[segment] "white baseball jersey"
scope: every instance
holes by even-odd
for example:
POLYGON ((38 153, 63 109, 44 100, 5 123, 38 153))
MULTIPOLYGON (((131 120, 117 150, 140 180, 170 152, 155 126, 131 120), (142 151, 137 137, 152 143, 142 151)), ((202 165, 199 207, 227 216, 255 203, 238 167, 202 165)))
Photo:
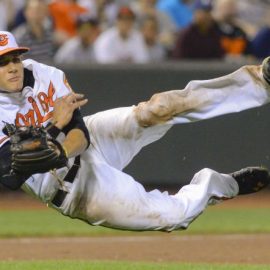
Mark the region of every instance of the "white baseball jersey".
MULTIPOLYGON (((81 166, 73 182, 65 185, 69 192, 59 207, 54 206, 51 202, 60 186, 50 173, 34 175, 26 181, 23 188, 62 213, 71 217, 79 218, 93 225, 101 225, 114 228, 138 230, 170 230, 186 228, 210 204, 216 203, 218 198, 232 198, 238 194, 239 189, 235 180, 229 175, 216 172, 210 169, 204 169, 196 173, 190 184, 183 187, 174 195, 156 190, 147 193, 142 185, 127 174, 121 171, 143 147, 161 138, 174 124, 190 122, 209 118, 228 113, 232 113, 262 105, 269 102, 269 94, 270 88, 262 77, 261 67, 249 66, 240 69, 233 73, 223 77, 211 80, 190 82, 184 90, 175 90, 167 92, 168 107, 172 100, 177 103, 178 99, 193 104, 193 109, 175 116, 170 121, 145 128, 139 126, 134 111, 134 107, 118 108, 98 113, 84 118, 85 123, 90 133, 91 145, 81 156, 81 166)), ((63 73, 53 68, 38 64, 31 61, 25 61, 24 66, 33 69, 35 80, 34 89, 24 89, 22 93, 12 94, 0 94, 1 109, 0 114, 1 120, 12 122, 29 119, 44 119, 48 120, 46 116, 51 111, 50 100, 70 92, 64 81, 63 73), (37 102, 38 98, 46 96, 48 102, 42 107, 41 103, 35 103, 32 98, 37 102), (51 83, 56 91, 49 100, 48 96, 51 83), (39 104, 39 110, 35 109, 35 104, 39 104), (38 118, 40 111, 42 117, 38 118)), ((58 176, 62 178, 67 169, 57 170, 58 176)), ((5 136, 1 133, 2 141, 5 136)), ((181 172, 179 167, 179 177, 181 172)))
POLYGON ((18 125, 46 125, 52 116, 53 106, 55 100, 60 97, 69 94, 71 91, 66 80, 63 72, 56 68, 38 63, 33 60, 24 60, 23 64, 25 68, 32 71, 35 79, 35 83, 33 88, 27 86, 21 92, 11 93, 7 93, 1 92, 0 99, 1 104, 0 111, 0 146, 4 143, 7 138, 2 131, 4 125, 3 121, 11 123, 15 123, 18 125))
MULTIPOLYGON (((69 94, 71 91, 65 77, 64 73, 56 68, 47 66, 36 62, 32 60, 24 60, 23 64, 25 68, 32 71, 35 79, 33 88, 27 85, 21 92, 11 93, 0 92, 0 144, 3 145, 9 138, 4 134, 2 130, 5 122, 12 123, 23 126, 26 125, 42 125, 46 126, 52 116, 54 101, 60 97, 69 94)), ((58 185, 54 176, 49 173, 44 174, 37 174, 29 179, 29 183, 34 186, 35 190, 39 191, 38 195, 41 196, 43 201, 49 200, 55 190, 54 187, 58 185)), ((66 168, 58 170, 59 175, 64 175, 68 169, 66 168)))

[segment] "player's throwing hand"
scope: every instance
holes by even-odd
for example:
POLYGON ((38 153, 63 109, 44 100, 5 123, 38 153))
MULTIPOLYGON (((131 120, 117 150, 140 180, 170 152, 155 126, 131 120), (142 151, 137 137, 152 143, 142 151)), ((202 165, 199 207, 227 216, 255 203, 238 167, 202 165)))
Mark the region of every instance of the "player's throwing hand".
POLYGON ((73 93, 70 94, 57 99, 56 100, 54 105, 53 118, 52 122, 53 122, 55 126, 61 129, 67 125, 70 121, 72 117, 74 111, 80 107, 85 105, 88 101, 88 99, 85 99, 83 94, 73 93))

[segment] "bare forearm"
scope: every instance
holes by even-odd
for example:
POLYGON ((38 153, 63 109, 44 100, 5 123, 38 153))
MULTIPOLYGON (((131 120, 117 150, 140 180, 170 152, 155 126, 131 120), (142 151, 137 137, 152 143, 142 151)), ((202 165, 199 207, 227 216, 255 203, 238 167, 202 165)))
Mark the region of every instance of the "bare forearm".
POLYGON ((65 150, 67 153, 68 158, 76 156, 80 154, 86 149, 87 145, 88 144, 84 134, 80 129, 73 129, 67 134, 66 138, 63 143, 63 146, 65 150))

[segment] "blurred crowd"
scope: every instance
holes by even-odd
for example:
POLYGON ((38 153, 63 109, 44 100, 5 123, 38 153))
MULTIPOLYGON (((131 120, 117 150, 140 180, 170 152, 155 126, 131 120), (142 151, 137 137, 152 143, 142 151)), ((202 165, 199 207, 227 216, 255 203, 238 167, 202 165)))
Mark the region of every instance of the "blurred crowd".
POLYGON ((19 44, 31 48, 27 57, 46 63, 67 64, 79 64, 100 63, 104 64, 119 63, 154 63, 171 60, 190 59, 199 60, 222 59, 228 61, 237 61, 248 58, 261 59, 270 55, 270 0, 114 0, 0 0, 0 29, 11 31, 15 36, 19 44))

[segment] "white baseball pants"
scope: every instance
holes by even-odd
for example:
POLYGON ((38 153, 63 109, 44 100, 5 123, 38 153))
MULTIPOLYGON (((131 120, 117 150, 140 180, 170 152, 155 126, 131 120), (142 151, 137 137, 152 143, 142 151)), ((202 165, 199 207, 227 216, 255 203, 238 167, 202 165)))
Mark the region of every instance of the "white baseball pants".
MULTIPOLYGON (((209 169, 204 169, 197 173, 192 180, 190 185, 184 186, 176 195, 170 195, 166 192, 161 193, 158 189, 147 193, 143 186, 129 175, 121 171, 144 146, 162 137, 172 125, 159 125, 147 128, 139 127, 134 117, 133 107, 110 110, 85 118, 85 122, 91 133, 92 145, 82 159, 84 163, 80 170, 81 180, 85 178, 84 184, 86 189, 82 203, 78 208, 82 211, 80 218, 85 219, 90 223, 96 225, 102 225, 115 228, 135 230, 171 230, 185 228, 205 209, 213 197, 222 198, 233 198, 238 192, 238 185, 230 175, 221 174, 209 169)), ((181 168, 179 168, 179 179, 181 176, 181 168)))
MULTIPOLYGON (((184 113, 180 113, 169 121, 145 128, 139 126, 134 113, 134 107, 120 108, 110 110, 85 117, 85 123, 90 132, 92 143, 90 147, 82 156, 82 165, 78 182, 81 187, 73 190, 80 190, 80 199, 74 203, 74 196, 69 196, 73 201, 69 206, 69 216, 80 218, 94 225, 101 225, 115 228, 133 230, 164 230, 168 231, 187 228, 192 221, 205 210, 208 204, 215 203, 217 198, 232 198, 238 194, 238 186, 235 180, 229 175, 216 172, 210 169, 204 169, 196 173, 190 184, 183 187, 174 195, 156 190, 147 193, 143 186, 122 170, 143 147, 161 138, 174 124, 183 123, 205 119, 228 113, 236 112, 261 105, 268 102, 268 93, 263 84, 259 82, 260 70, 256 70, 257 74, 251 74, 249 69, 244 68, 224 77, 212 80, 191 82, 184 90, 176 90, 171 93, 178 94, 179 98, 192 97, 203 101, 193 103, 195 107, 184 113)), ((179 168, 179 179, 181 176, 181 168, 179 168)))

